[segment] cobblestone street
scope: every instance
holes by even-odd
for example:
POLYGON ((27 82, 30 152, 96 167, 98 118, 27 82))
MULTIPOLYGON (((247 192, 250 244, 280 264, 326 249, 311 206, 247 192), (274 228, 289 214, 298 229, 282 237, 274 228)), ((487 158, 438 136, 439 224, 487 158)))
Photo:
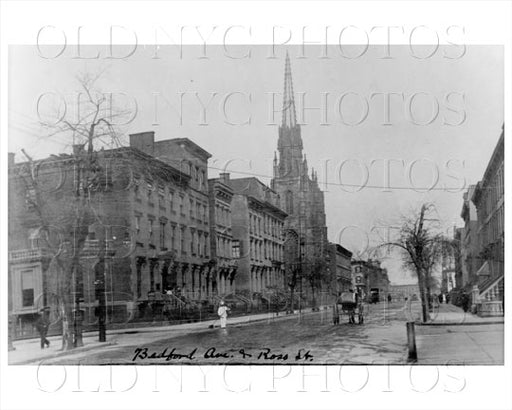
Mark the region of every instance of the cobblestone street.
POLYGON ((102 349, 45 361, 45 364, 108 364, 113 363, 154 364, 278 364, 312 364, 337 363, 368 364, 403 363, 405 358, 406 338, 405 327, 406 315, 401 304, 388 307, 383 303, 376 305, 371 305, 366 322, 362 325, 349 325, 345 316, 340 325, 333 325, 331 310, 304 313, 301 317, 279 317, 275 319, 246 324, 232 325, 225 329, 208 329, 208 323, 205 323, 205 329, 192 331, 188 334, 172 335, 173 329, 137 338, 137 334, 120 335, 120 344, 106 347, 102 349), (132 343, 125 336, 130 336, 132 343))

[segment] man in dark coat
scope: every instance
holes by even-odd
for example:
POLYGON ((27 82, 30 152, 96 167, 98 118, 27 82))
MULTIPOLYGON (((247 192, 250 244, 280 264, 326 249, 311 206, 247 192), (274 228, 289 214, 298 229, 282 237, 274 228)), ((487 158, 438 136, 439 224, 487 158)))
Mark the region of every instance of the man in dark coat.
POLYGON ((45 346, 49 347, 50 346, 50 342, 46 337, 48 332, 49 326, 49 321, 47 316, 46 311, 42 310, 35 324, 35 326, 40 335, 40 339, 41 349, 44 349, 45 346))

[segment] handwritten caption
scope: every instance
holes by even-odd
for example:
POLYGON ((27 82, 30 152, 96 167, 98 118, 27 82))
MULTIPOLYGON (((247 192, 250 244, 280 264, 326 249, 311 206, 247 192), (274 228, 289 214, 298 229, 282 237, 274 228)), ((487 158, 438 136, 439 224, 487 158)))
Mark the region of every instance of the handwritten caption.
POLYGON ((270 348, 266 348, 250 350, 242 348, 238 350, 221 351, 214 347, 210 347, 201 353, 197 347, 188 352, 180 352, 175 348, 166 348, 161 351, 151 351, 145 347, 139 347, 134 350, 133 362, 138 361, 152 360, 177 361, 183 360, 187 361, 215 359, 223 359, 234 360, 238 359, 254 361, 312 362, 314 357, 309 350, 304 349, 300 349, 292 354, 288 353, 274 351, 270 348))

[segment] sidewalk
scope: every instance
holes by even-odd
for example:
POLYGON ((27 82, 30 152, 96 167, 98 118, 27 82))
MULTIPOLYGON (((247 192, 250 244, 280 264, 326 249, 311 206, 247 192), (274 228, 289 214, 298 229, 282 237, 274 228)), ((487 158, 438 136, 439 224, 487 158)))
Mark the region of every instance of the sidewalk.
POLYGON ((504 317, 492 317, 482 318, 465 312, 461 309, 453 305, 442 304, 436 314, 431 314, 431 321, 427 323, 416 326, 416 342, 418 358, 417 364, 431 365, 504 365, 504 317))
POLYGON ((421 325, 464 325, 495 324, 504 323, 504 317, 480 317, 469 312, 465 312, 460 308, 451 304, 441 304, 434 308, 434 311, 430 313, 430 321, 421 325))
MULTIPOLYGON (((72 355, 90 350, 116 345, 117 346, 127 346, 139 343, 143 343, 146 339, 150 341, 155 340, 155 333, 161 333, 163 338, 168 337, 171 331, 173 336, 178 336, 195 331, 205 331, 209 329, 211 325, 219 327, 219 320, 211 320, 207 321, 168 325, 164 326, 132 328, 111 330, 107 329, 107 342, 98 342, 98 331, 83 333, 83 347, 73 349, 65 351, 61 351, 61 336, 56 336, 48 337, 50 344, 50 348, 40 349, 40 339, 15 340, 13 344, 16 350, 8 352, 8 364, 12 365, 37 364, 44 360, 68 355, 72 355)), ((299 311, 295 311, 293 315, 280 312, 278 317, 272 312, 249 315, 232 317, 228 319, 228 326, 237 325, 266 320, 277 320, 297 315, 299 311)), ((303 313, 311 312, 311 308, 306 308, 303 313)))

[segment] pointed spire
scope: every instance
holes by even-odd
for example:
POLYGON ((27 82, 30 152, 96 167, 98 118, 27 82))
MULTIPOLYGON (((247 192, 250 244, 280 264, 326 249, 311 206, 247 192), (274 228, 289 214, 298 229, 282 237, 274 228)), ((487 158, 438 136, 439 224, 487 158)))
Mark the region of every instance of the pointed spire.
POLYGON ((293 88, 293 84, 291 71, 291 67, 289 55, 287 50, 285 64, 284 88, 283 95, 282 127, 294 127, 296 124, 296 116, 294 96, 293 88))

